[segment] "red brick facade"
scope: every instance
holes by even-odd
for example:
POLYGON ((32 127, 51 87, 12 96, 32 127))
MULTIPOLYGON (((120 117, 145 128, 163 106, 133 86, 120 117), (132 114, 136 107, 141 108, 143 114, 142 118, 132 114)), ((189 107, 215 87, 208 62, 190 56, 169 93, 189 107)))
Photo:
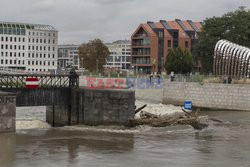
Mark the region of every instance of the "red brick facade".
POLYGON ((172 48, 179 47, 183 49, 187 49, 188 51, 192 52, 193 48, 198 37, 197 32, 201 31, 202 25, 200 22, 192 22, 191 20, 183 21, 177 19, 173 21, 168 21, 162 20, 158 22, 148 22, 140 25, 131 36, 131 56, 132 66, 137 72, 142 73, 147 73, 160 72, 164 71, 164 66, 168 50, 172 48))

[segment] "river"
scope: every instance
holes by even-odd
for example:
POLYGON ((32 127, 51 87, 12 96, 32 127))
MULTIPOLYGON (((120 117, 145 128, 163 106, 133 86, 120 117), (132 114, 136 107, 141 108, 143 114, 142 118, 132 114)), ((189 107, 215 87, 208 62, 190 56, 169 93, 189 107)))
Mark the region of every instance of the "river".
POLYGON ((81 167, 85 166, 90 167, 163 167, 178 167, 183 166, 187 167, 202 166, 209 167, 213 166, 218 167, 250 167, 250 112, 226 111, 209 111, 201 113, 226 121, 224 124, 211 124, 208 128, 201 131, 197 131, 188 126, 179 126, 163 128, 152 128, 143 126, 132 129, 128 129, 121 127, 92 127, 82 126, 72 127, 52 128, 45 123, 45 107, 27 107, 23 108, 17 108, 17 133, 0 134, 0 167, 81 167))

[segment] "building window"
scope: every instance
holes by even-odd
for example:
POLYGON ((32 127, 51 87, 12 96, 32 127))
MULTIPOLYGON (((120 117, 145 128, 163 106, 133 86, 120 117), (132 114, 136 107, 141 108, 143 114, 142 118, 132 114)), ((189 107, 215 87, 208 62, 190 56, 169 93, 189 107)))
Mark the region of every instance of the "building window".
POLYGON ((188 41, 185 41, 185 47, 188 48, 189 46, 189 45, 188 41))
POLYGON ((163 31, 159 31, 159 37, 162 38, 163 38, 163 31))
POLYGON ((172 47, 172 43, 171 40, 168 40, 168 47, 171 48, 172 47))

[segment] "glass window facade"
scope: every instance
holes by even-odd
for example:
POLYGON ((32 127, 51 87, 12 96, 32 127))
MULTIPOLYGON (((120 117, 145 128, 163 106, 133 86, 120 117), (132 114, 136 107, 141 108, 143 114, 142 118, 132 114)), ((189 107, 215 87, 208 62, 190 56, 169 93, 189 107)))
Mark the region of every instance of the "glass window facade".
POLYGON ((26 29, 24 25, 14 24, 0 24, 0 34, 13 35, 26 35, 26 29))

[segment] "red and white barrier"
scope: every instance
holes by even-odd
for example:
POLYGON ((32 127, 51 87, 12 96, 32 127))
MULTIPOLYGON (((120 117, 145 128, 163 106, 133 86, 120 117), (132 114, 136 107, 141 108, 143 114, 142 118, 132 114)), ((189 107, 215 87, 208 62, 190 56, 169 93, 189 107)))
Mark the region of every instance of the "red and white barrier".
POLYGON ((30 77, 26 78, 26 88, 33 89, 38 88, 39 82, 38 78, 33 78, 30 77))

